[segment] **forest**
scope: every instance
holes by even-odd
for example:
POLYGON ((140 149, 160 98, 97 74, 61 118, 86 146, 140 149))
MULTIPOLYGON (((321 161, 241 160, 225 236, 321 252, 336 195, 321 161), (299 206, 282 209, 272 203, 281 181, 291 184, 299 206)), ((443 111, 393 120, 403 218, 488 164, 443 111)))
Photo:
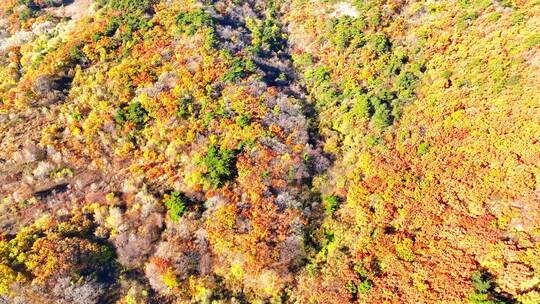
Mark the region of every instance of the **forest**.
POLYGON ((0 5, 0 304, 32 304, 285 303, 314 304, 373 303, 377 304, 456 303, 483 304, 540 304, 540 0, 1 0, 0 5))

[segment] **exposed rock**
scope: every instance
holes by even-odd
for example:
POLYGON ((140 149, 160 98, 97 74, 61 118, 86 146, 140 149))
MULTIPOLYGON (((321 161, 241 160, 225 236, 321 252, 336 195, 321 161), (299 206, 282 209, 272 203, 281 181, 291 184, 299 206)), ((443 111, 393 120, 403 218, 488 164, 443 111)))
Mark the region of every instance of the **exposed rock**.
POLYGON ((338 17, 343 16, 348 16, 353 17, 355 18, 359 16, 359 13, 355 7, 349 2, 341 2, 339 3, 338 3, 334 6, 335 10, 332 14, 332 16, 338 17))

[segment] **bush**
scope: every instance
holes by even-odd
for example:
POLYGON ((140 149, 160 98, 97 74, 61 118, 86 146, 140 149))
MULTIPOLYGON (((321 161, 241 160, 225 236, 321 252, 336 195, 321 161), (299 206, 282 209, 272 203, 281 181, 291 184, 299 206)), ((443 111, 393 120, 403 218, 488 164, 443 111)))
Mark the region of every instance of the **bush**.
POLYGON ((1 264, 0 265, 0 298, 8 294, 10 290, 10 286, 14 283, 18 281, 16 280, 21 276, 17 272, 8 266, 1 264))
POLYGON ((273 51, 278 52, 276 51, 282 50, 285 42, 284 35, 281 30, 281 25, 278 19, 270 16, 263 21, 254 19, 246 19, 246 27, 251 31, 253 52, 260 55, 265 55, 273 51))
POLYGON ((402 260, 408 262, 412 262, 416 259, 415 254, 413 250, 413 242, 411 239, 407 238, 395 244, 397 257, 402 260))
POLYGON ((489 295, 487 294, 479 293, 475 292, 468 297, 468 303, 471 304, 502 304, 502 302, 497 302, 493 300, 491 300, 489 295))
POLYGON ((121 125, 125 123, 126 121, 126 114, 123 108, 118 108, 113 115, 113 119, 114 119, 116 123, 121 125))
POLYGON ((327 82, 330 80, 330 73, 331 71, 329 67, 325 66, 319 66, 315 68, 310 70, 309 70, 304 73, 304 76, 307 82, 313 85, 318 86, 327 82))
POLYGON ((311 54, 307 53, 304 53, 300 54, 293 54, 292 57, 293 61, 295 65, 300 67, 305 68, 310 66, 313 65, 313 58, 311 54))
POLYGON ((491 289, 492 285, 491 279, 489 275, 485 272, 481 271, 476 271, 478 272, 473 273, 471 277, 471 281, 473 286, 477 292, 481 293, 485 293, 489 291, 491 289))
POLYGON ((333 214, 338 208, 340 204, 340 202, 339 198, 335 196, 329 195, 330 196, 326 196, 323 198, 323 202, 325 210, 328 214, 333 214))
POLYGON ((125 30, 124 35, 126 35, 130 40, 132 35, 132 34, 140 30, 145 30, 149 28, 150 28, 150 26, 149 22, 145 16, 139 15, 130 15, 123 18, 122 22, 125 26, 125 30))
POLYGON ((416 80, 416 76, 411 72, 407 71, 405 72, 401 72, 397 78, 396 80, 396 84, 398 92, 400 97, 409 98, 413 96, 413 93, 414 87, 416 80))
POLYGON ((474 20, 478 18, 479 14, 476 12, 468 12, 460 15, 456 24, 458 29, 461 30, 463 30, 469 26, 474 20))
POLYGON ((121 20, 118 18, 112 18, 110 22, 107 25, 103 32, 103 35, 110 37, 112 37, 120 26, 121 24, 121 20))
POLYGON ((89 61, 85 54, 81 51, 79 47, 76 46, 72 46, 69 51, 70 57, 72 61, 76 63, 87 64, 89 61))
POLYGON ((38 1, 40 7, 43 8, 52 7, 56 7, 60 6, 64 4, 64 0, 41 0, 43 1, 38 1))
POLYGON ((222 77, 222 81, 227 82, 237 82, 241 80, 245 77, 254 72, 256 68, 254 64, 251 60, 234 57, 232 60, 230 69, 225 73, 224 73, 222 77))
POLYGON ((236 124, 241 127, 245 127, 249 125, 251 121, 251 115, 247 114, 242 114, 236 118, 236 124))
POLYGON ((316 88, 315 95, 316 99, 315 108, 318 109, 322 109, 338 105, 342 100, 343 95, 334 88, 330 87, 329 83, 322 83, 316 88))
POLYGON ((368 279, 366 279, 362 281, 357 285, 357 291, 361 293, 367 293, 371 290, 373 286, 372 282, 368 279))
POLYGON ((407 63, 408 63, 409 59, 408 56, 401 52, 397 52, 393 53, 388 64, 387 73, 397 75, 401 73, 402 66, 407 63))
POLYGON ((421 142, 423 143, 420 143, 417 149, 417 154, 418 156, 422 156, 426 154, 429 151, 430 147, 429 143, 425 142, 421 142))
POLYGON ((348 281, 346 285, 346 287, 350 294, 354 296, 357 294, 357 288, 356 284, 352 281, 348 281))
POLYGON ((370 41, 373 48, 377 54, 381 55, 389 51, 391 47, 391 43, 387 36, 384 34, 375 34, 377 35, 372 35, 370 41))
POLYGON ((332 37, 331 41, 336 45, 338 49, 344 49, 350 46, 362 46, 364 36, 362 31, 365 27, 365 24, 363 20, 350 17, 343 17, 338 19, 334 19, 332 33, 332 37))
POLYGON ((136 101, 138 102, 133 102, 128 106, 126 115, 126 119, 139 127, 143 126, 146 121, 147 121, 148 117, 147 115, 148 113, 142 106, 140 102, 136 101))
POLYGON ((471 282, 475 290, 468 298, 468 303, 473 304, 499 304, 508 303, 506 297, 504 297, 494 291, 494 285, 493 280, 491 276, 488 272, 482 270, 475 272, 471 275, 471 282))
POLYGON ((464 9, 466 8, 470 5, 470 1, 468 0, 458 0, 458 5, 461 6, 459 7, 464 9))
POLYGON ((210 50, 215 48, 218 42, 218 38, 216 32, 214 28, 209 28, 206 34, 204 46, 206 50, 210 50))
POLYGON ((379 11, 377 11, 371 16, 370 21, 370 25, 374 27, 380 26, 383 20, 383 17, 381 12, 379 11))
POLYGON ((525 14, 521 11, 514 11, 511 16, 511 21, 512 25, 518 25, 524 22, 525 18, 525 14))
POLYGON ((140 11, 139 11, 111 18, 102 32, 93 33, 91 38, 93 42, 98 42, 103 36, 112 37, 117 33, 119 28, 122 28, 121 33, 119 37, 120 40, 126 42, 132 40, 133 34, 134 33, 141 30, 145 30, 151 27, 151 23, 145 15, 140 11))
POLYGON ((378 137, 372 135, 368 135, 366 139, 366 145, 370 148, 374 147, 379 144, 380 140, 378 137))
POLYGON ((180 118, 185 118, 189 116, 192 111, 192 100, 191 96, 184 96, 179 99, 178 103, 178 107, 177 114, 180 118))
POLYGON ((181 12, 176 18, 176 23, 182 33, 187 33, 185 34, 191 35, 195 34, 197 30, 203 27, 212 27, 214 23, 212 17, 201 9, 196 10, 191 12, 181 12))
POLYGON ((169 216, 173 222, 177 222, 179 220, 186 210, 186 205, 187 199, 182 193, 178 192, 173 192, 169 195, 166 195, 165 198, 164 203, 167 209, 169 216))
POLYGON ((24 22, 29 20, 30 19, 35 16, 35 11, 29 8, 24 8, 26 9, 21 10, 19 14, 19 16, 20 20, 24 22))
POLYGON ((499 0, 497 1, 501 6, 509 8, 513 7, 513 1, 511 0, 499 0))
POLYGON ((375 111, 371 119, 375 127, 379 129, 383 129, 391 124, 390 110, 388 108, 386 104, 381 104, 375 107, 375 111))
POLYGON ((111 7, 115 9, 120 11, 127 12, 144 11, 148 9, 151 5, 151 1, 149 0, 100 0, 99 3, 102 7, 108 3, 112 6, 111 7))
POLYGON ((352 111, 354 115, 360 118, 370 117, 371 111, 372 111, 368 96, 364 94, 361 94, 354 99, 354 104, 352 108, 352 111))
POLYGON ((207 167, 207 171, 203 176, 211 187, 216 188, 223 186, 228 181, 232 180, 236 175, 236 151, 220 148, 218 149, 215 145, 210 146, 206 155, 202 160, 201 163, 207 167))

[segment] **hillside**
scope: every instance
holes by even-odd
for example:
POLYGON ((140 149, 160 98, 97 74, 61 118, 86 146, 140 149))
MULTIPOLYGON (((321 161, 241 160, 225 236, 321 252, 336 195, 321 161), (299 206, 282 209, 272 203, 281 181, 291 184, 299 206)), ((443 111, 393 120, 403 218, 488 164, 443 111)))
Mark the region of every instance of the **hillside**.
POLYGON ((540 0, 460 0, 456 1, 358 0, 346 1, 264 0, 6 0, 0 3, 0 294, 0 303, 297 303, 540 303, 540 0))

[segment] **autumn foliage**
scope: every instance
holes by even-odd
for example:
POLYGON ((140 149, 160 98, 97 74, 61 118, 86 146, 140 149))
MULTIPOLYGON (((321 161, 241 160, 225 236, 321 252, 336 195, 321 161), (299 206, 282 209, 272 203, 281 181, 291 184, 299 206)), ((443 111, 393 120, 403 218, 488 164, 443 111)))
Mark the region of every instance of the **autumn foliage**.
POLYGON ((540 194, 539 1, 449 1, 310 1, 74 0, 8 0, 0 4, 0 301, 34 303, 540 303, 540 194))

